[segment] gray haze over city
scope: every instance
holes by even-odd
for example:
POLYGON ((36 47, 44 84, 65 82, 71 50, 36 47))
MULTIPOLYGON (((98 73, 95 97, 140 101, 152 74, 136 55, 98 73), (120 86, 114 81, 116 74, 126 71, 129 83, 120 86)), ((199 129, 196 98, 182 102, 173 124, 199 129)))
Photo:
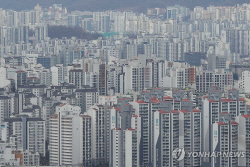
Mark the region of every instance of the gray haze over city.
MULTIPOLYGON (((199 6, 206 7, 210 5, 221 6, 235 6, 236 2, 233 0, 212 0, 208 1, 204 0, 167 0, 169 1, 161 0, 12 0, 14 1, 8 0, 0 0, 1 7, 7 9, 22 10, 26 10, 33 8, 37 3, 46 8, 55 4, 61 4, 65 7, 70 11, 76 10, 85 11, 109 10, 130 10, 142 12, 146 12, 147 8, 164 7, 168 6, 181 5, 185 6, 191 9, 195 7, 195 6, 199 6)), ((248 0, 238 0, 237 3, 239 4, 248 3, 248 0)))
POLYGON ((68 166, 93 167, 250 167, 250 4, 246 1, 222 0, 215 1, 193 0, 179 0, 175 1, 131 0, 24 0, 0 1, 0 166, 68 166))

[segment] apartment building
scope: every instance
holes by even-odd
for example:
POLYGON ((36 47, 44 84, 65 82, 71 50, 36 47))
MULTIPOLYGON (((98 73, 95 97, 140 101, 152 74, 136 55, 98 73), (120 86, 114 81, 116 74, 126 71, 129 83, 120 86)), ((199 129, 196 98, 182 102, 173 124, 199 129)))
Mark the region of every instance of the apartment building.
POLYGON ((154 148, 153 166, 170 166, 168 167, 174 166, 178 166, 179 162, 175 161, 172 156, 172 150, 179 148, 179 119, 179 111, 175 110, 165 111, 161 110, 154 113, 154 148))
POLYGON ((86 166, 91 166, 92 162, 91 149, 91 142, 92 144, 91 139, 91 117, 87 115, 81 115, 81 116, 83 120, 83 155, 82 153, 83 157, 83 165, 86 166))
POLYGON ((98 97, 99 95, 98 90, 96 88, 92 88, 86 85, 86 86, 81 89, 76 89, 75 93, 76 95, 76 105, 81 107, 81 111, 82 113, 87 111, 89 108, 95 104, 98 104, 99 97, 98 97))
POLYGON ((82 117, 79 115, 81 111, 80 107, 76 106, 72 106, 64 103, 56 107, 56 113, 50 117, 49 132, 49 138, 50 144, 49 142, 50 156, 50 165, 54 166, 63 165, 75 165, 82 164, 83 160, 83 122, 82 117))
POLYGON ((107 134, 106 136, 107 130, 107 126, 106 115, 105 109, 103 105, 94 105, 85 113, 90 116, 91 116, 92 121, 91 122, 91 142, 92 140, 91 147, 91 155, 93 160, 93 164, 96 165, 98 165, 106 163, 108 161, 107 156, 107 134))
POLYGON ((141 147, 142 139, 142 128, 141 130, 142 125, 142 121, 141 116, 135 115, 134 114, 131 118, 131 128, 124 130, 124 166, 126 167, 130 167, 130 166, 134 167, 138 167, 141 165, 142 159, 142 155, 141 157, 142 151, 142 145, 141 147))
POLYGON ((75 84, 74 85, 78 88, 82 88, 82 85, 84 85, 83 82, 83 70, 79 69, 71 69, 73 70, 69 70, 69 83, 75 84))
POLYGON ((6 118, 2 124, 4 126, 4 130, 2 132, 3 135, 2 138, 3 141, 9 141, 11 136, 15 136, 16 140, 16 145, 17 149, 26 150, 30 151, 31 152, 37 152, 45 156, 45 151, 46 153, 45 146, 45 121, 40 118, 29 118, 29 117, 24 115, 24 116, 17 117, 11 118, 6 118))
POLYGON ((245 157, 243 157, 239 158, 238 163, 239 166, 249 166, 250 164, 250 130, 250 115, 241 115, 236 117, 236 121, 238 125, 238 132, 239 130, 238 139, 238 150, 241 151, 245 152, 245 157))
POLYGON ((110 138, 111 142, 110 149, 110 157, 109 166, 112 167, 119 166, 123 166, 124 162, 122 161, 124 160, 123 155, 123 146, 120 142, 123 140, 122 135, 123 132, 120 127, 119 129, 118 127, 111 130, 110 138))
MULTIPOLYGON (((238 132, 239 130, 238 123, 237 123, 233 121, 228 121, 230 122, 217 122, 213 124, 213 131, 212 129, 213 134, 212 147, 214 152, 226 152, 224 153, 231 152, 237 152, 238 150, 238 132)), ((238 166, 238 157, 222 156, 218 156, 220 157, 212 158, 212 165, 217 166, 227 167, 230 166, 238 166)))

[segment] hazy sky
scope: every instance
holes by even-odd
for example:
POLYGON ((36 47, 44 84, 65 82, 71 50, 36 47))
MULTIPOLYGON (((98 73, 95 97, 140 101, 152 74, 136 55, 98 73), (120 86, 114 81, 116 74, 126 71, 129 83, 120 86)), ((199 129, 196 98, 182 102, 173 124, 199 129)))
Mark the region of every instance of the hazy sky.
MULTIPOLYGON (((80 11, 87 10, 93 11, 100 10, 132 10, 136 11, 145 12, 147 8, 156 7, 165 7, 168 5, 173 5, 177 4, 189 7, 189 8, 193 8, 195 6, 201 6, 205 7, 209 5, 228 5, 232 6, 235 5, 236 1, 234 0, 0 0, 0 8, 20 10, 29 9, 33 8, 35 5, 39 3, 40 5, 44 7, 48 7, 52 5, 52 4, 59 3, 68 8, 69 11, 74 10, 82 10, 80 11)), ((237 0, 237 4, 238 2, 240 4, 245 2, 249 2, 249 0, 237 0)))

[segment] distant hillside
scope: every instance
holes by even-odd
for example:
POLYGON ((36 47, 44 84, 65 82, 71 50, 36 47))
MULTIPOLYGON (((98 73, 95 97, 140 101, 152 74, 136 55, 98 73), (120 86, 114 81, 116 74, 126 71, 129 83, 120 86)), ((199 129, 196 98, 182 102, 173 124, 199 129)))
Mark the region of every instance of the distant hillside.
POLYGON ((82 28, 78 27, 74 27, 58 26, 49 26, 48 29, 48 36, 51 38, 56 38, 60 39, 64 37, 70 38, 73 37, 81 38, 82 36, 82 39, 91 40, 97 39, 97 38, 102 36, 101 34, 95 33, 90 33, 82 31, 82 28))
POLYGON ((74 10, 78 10, 82 11, 87 10, 91 11, 104 10, 131 10, 135 11, 146 12, 147 7, 148 8, 157 7, 164 7, 177 4, 189 7, 189 8, 193 8, 195 6, 201 6, 205 7, 211 5, 227 5, 234 6, 236 2, 237 3, 240 4, 245 3, 249 3, 249 0, 236 0, 238 1, 232 0, 0 0, 0 8, 20 10, 28 9, 32 9, 36 4, 40 4, 43 7, 48 7, 56 3, 63 4, 69 11, 74 10))

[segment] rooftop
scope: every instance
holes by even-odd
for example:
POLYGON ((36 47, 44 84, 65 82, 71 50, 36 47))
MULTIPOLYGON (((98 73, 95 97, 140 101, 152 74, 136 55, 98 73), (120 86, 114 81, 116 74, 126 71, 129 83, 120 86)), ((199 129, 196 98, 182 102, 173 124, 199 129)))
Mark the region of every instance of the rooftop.
POLYGON ((250 115, 240 115, 245 118, 250 118, 250 115))
POLYGON ((157 112, 160 112, 158 113, 165 114, 169 114, 169 112, 161 110, 157 112))
POLYGON ((190 113, 190 111, 186 110, 180 110, 180 112, 185 113, 190 113))

